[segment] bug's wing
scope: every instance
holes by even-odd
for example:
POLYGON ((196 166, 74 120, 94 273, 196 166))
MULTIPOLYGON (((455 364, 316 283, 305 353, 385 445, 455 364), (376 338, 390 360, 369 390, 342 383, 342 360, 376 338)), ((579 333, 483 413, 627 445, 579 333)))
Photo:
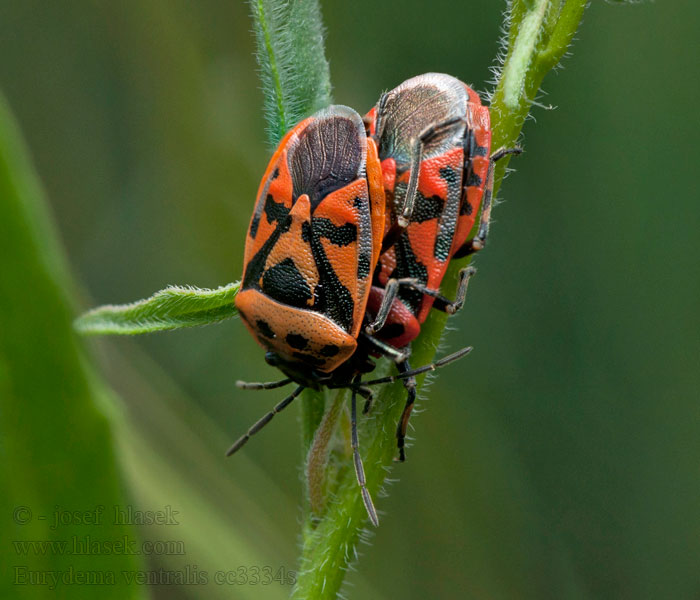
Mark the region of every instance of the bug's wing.
POLYGON ((260 184, 246 239, 242 288, 259 287, 262 275, 270 254, 289 225, 289 214, 293 205, 293 186, 288 164, 288 152, 296 143, 299 132, 304 130, 312 119, 310 118, 301 122, 283 138, 270 161, 260 184))
MULTIPOLYGON (((392 156, 398 164, 408 165, 412 159, 413 142, 429 127, 465 116, 468 95, 464 84, 459 80, 449 75, 437 73, 426 73, 407 80, 382 96, 382 114, 378 117, 381 123, 376 125, 380 130, 379 148, 381 160, 392 156)), ((433 137, 423 148, 423 157, 426 158, 443 153, 450 148, 461 143, 464 132, 464 125, 457 124, 433 137)))
POLYGON ((307 237, 317 269, 318 279, 314 291, 314 309, 330 318, 354 337, 358 336, 368 296, 373 257, 371 212, 366 170, 366 156, 367 140, 362 119, 354 110, 343 106, 333 106, 315 115, 314 121, 304 131, 289 158, 295 196, 308 195, 311 212, 311 223, 307 237))

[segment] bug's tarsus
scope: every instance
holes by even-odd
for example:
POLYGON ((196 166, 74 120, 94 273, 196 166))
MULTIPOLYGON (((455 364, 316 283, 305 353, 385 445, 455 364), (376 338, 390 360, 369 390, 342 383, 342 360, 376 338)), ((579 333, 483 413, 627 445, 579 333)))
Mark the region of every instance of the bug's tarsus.
POLYGON ((390 312, 393 303, 397 296, 401 286, 412 287, 416 289, 424 289, 415 278, 399 278, 401 279, 390 278, 387 282, 384 288, 384 295, 380 306, 373 322, 366 326, 365 330, 368 335, 372 335, 381 329, 385 324, 390 312))
POLYGON ((494 163, 500 160, 507 155, 517 155, 522 154, 523 150, 520 146, 516 146, 512 148, 500 148, 491 154, 490 160, 494 163))
POLYGON ((410 355, 410 347, 398 349, 388 344, 365 332, 362 332, 361 335, 375 350, 391 359, 397 364, 406 360, 410 355))
POLYGON ((403 382, 408 394, 406 402, 401 417, 398 422, 396 431, 397 445, 399 456, 396 460, 399 462, 405 462, 405 440, 409 419, 415 403, 416 397, 416 380, 414 375, 410 375, 411 372, 410 365, 406 362, 396 366, 404 375, 403 382))
POLYGON ((471 266, 466 266, 459 271, 460 278, 456 295, 454 302, 449 300, 443 296, 437 294, 433 307, 446 313, 452 315, 459 311, 465 303, 469 281, 476 272, 475 268, 471 266))
POLYGON ((291 394, 280 402, 269 412, 260 419, 242 436, 232 445, 226 453, 226 456, 231 456, 247 443, 251 436, 257 433, 266 425, 271 421, 273 417, 289 405, 305 388, 304 386, 298 386, 291 394))
MULTIPOLYGON (((364 469, 361 457, 359 451, 359 442, 357 430, 357 387, 353 387, 351 397, 351 442, 353 454, 353 459, 357 481, 359 485, 363 501, 370 520, 376 528, 379 524, 379 520, 370 494, 366 486, 366 481, 364 469)), ((359 377, 356 377, 354 383, 359 384, 359 377)))
POLYGON ((374 394, 371 389, 362 387, 360 384, 356 389, 357 393, 365 399, 365 403, 362 411, 364 415, 368 414, 370 411, 374 401, 374 394))

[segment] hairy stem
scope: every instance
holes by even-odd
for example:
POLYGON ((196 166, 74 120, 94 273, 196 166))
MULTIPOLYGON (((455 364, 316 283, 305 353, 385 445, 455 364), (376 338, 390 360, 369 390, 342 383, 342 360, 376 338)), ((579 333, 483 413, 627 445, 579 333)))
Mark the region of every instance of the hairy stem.
POLYGON ((317 110, 331 104, 329 67, 324 52, 324 33, 318 0, 250 0, 257 45, 257 56, 263 87, 265 116, 268 122, 268 141, 274 148, 286 132, 298 122, 317 110))

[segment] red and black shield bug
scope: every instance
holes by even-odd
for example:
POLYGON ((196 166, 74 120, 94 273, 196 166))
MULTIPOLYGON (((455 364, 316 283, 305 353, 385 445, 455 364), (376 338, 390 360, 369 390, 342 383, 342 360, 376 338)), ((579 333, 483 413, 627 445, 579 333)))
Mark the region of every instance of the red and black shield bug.
MULTIPOLYGON (((348 363, 356 350, 362 330, 373 271, 380 253, 385 221, 385 200, 376 145, 366 134, 361 116, 347 106, 331 106, 302 121, 285 136, 271 160, 261 182, 246 241, 242 284, 235 302, 243 321, 258 343, 266 349, 266 361, 283 371, 289 379, 267 384, 238 384, 246 389, 271 389, 295 382, 299 384, 295 390, 248 430, 227 452, 232 455, 307 387, 318 389, 323 386, 352 387, 352 441, 355 469, 367 512, 375 526, 378 520, 366 483, 359 453, 356 426, 356 394, 368 391, 358 384, 358 374, 367 370, 368 358, 357 357, 357 365, 348 363)), ((402 356, 391 347, 385 351, 402 356)), ((373 347, 384 347, 377 339, 373 347)))
POLYGON ((271 160, 260 186, 246 241, 243 278, 236 305, 244 322, 257 341, 268 351, 267 359, 293 378, 300 378, 314 388, 322 373, 330 373, 354 353, 364 317, 373 268, 377 261, 383 235, 385 200, 380 180, 381 174, 374 142, 366 137, 361 117, 349 107, 332 106, 301 122, 285 136, 271 160))
MULTIPOLYGON (((388 206, 386 232, 368 303, 368 312, 375 317, 366 330, 396 348, 403 348, 416 337, 432 306, 452 314, 464 305, 469 277, 476 271, 471 267, 462 268, 456 300, 452 301, 439 294, 439 289, 451 259, 469 254, 484 247, 489 226, 495 161, 507 153, 519 153, 519 149, 500 151, 491 156, 491 135, 489 110, 471 88, 456 78, 445 74, 427 73, 410 79, 382 96, 377 105, 365 117, 368 134, 377 142, 388 206), (475 238, 468 239, 480 210, 480 223, 475 238)), ((404 440, 408 422, 415 398, 415 383, 409 377, 405 381, 409 395, 403 415, 397 427, 399 460, 404 460, 404 440)), ((408 363, 403 363, 402 370, 410 370, 408 363)))

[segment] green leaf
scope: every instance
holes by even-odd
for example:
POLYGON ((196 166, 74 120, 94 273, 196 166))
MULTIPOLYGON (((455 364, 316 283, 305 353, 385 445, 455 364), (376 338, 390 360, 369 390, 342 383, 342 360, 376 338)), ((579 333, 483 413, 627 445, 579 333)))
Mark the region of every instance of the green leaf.
POLYGON ((68 598, 133 599, 145 597, 144 587, 128 585, 121 575, 144 567, 134 555, 75 553, 45 547, 45 552, 22 552, 23 541, 71 544, 73 540, 136 540, 133 528, 110 519, 106 512, 116 505, 123 506, 125 499, 115 459, 112 429, 105 413, 114 409, 79 346, 71 326, 72 311, 68 295, 73 286, 46 207, 44 195, 16 125, 2 96, 0 98, 0 476, 2 491, 0 502, 5 537, 0 552, 4 575, 0 583, 0 598, 68 598), (87 571, 104 578, 106 585, 70 585, 71 577, 85 577, 87 571), (52 574, 61 579, 57 585, 31 585, 30 572, 34 579, 52 574), (68 520, 55 526, 55 516, 67 512, 68 520))
POLYGON ((107 305, 90 310, 75 321, 75 329, 83 334, 90 335, 109 334, 132 335, 204 325, 221 321, 238 315, 233 301, 239 289, 240 283, 236 282, 214 289, 202 289, 190 286, 170 286, 156 293, 149 298, 125 305, 107 305))
POLYGON ((324 54, 324 33, 318 0, 300 0, 282 2, 278 0, 250 0, 257 45, 257 55, 263 87, 264 99, 264 110, 268 123, 268 140, 274 148, 287 131, 304 118, 331 103, 329 66, 324 54))

